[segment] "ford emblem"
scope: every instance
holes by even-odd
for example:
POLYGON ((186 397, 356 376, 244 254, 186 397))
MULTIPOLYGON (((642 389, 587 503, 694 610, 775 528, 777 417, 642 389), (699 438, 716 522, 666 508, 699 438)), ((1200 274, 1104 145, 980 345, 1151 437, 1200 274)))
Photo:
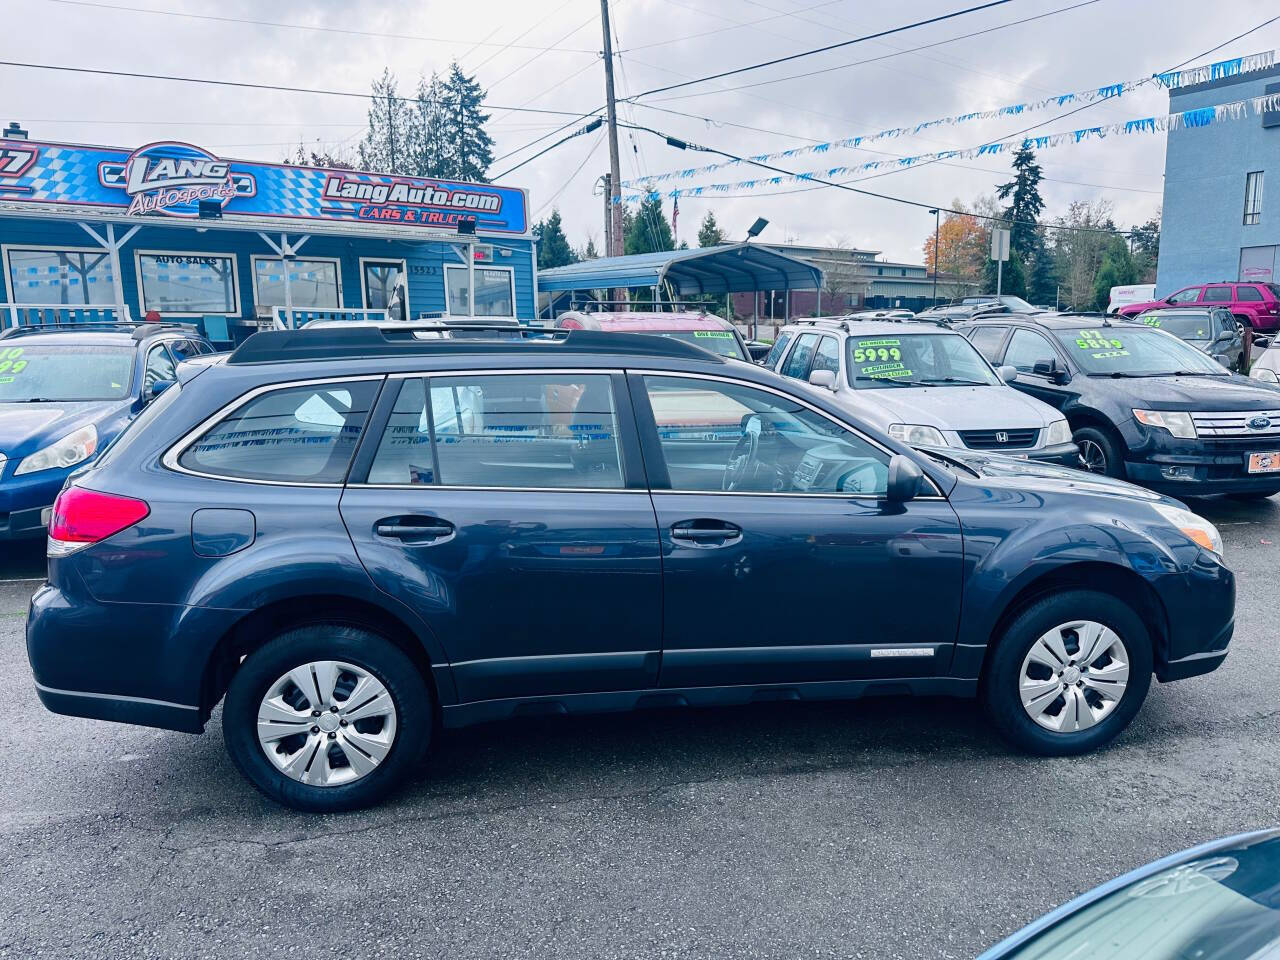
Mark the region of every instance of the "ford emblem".
POLYGON ((1272 426, 1272 421, 1269 417, 1263 416, 1257 416, 1249 420, 1247 424, 1248 429, 1262 431, 1272 426))

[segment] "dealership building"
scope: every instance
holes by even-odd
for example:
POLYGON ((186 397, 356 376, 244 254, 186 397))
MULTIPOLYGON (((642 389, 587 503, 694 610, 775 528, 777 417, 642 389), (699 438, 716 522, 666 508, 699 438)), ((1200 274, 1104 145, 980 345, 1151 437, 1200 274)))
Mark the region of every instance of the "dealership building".
POLYGON ((316 318, 383 318, 389 307, 405 318, 460 316, 532 318, 536 299, 536 258, 525 191, 517 188, 228 159, 185 143, 163 142, 130 149, 32 141, 13 123, 0 140, 0 327, 36 322, 143 318, 153 310, 163 318, 197 323, 215 341, 238 341, 258 328, 291 327, 316 318))
POLYGON ((1200 124, 1196 121, 1218 107, 1258 97, 1280 94, 1280 65, 1170 90, 1170 113, 1189 112, 1186 124, 1168 133, 1160 251, 1156 281, 1157 295, 1164 296, 1190 284, 1217 281, 1280 282, 1280 111, 1244 112, 1240 119, 1200 124))

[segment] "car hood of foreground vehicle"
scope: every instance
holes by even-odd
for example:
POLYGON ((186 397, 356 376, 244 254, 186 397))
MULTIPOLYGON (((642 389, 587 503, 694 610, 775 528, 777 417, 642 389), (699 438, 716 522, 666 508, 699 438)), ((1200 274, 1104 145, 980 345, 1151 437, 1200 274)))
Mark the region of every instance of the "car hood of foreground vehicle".
POLYGON ((847 403, 855 413, 866 415, 872 410, 886 423, 923 424, 954 431, 1013 429, 1041 429, 1061 417, 1051 406, 1004 385, 964 386, 951 385, 932 387, 889 387, 851 391, 847 403))
POLYGON ((1273 410, 1280 409, 1280 389, 1248 377, 1233 374, 1200 376, 1162 376, 1127 378, 1093 377, 1094 383, 1108 384, 1115 394, 1131 401, 1130 406, 1141 404, 1153 409, 1195 411, 1273 410))
POLYGON ((18 403, 0 402, 0 452, 11 460, 19 459, 57 441, 77 429, 88 424, 97 425, 119 411, 124 401, 78 401, 35 403, 18 403))
POLYGON ((996 454, 946 448, 921 448, 924 452, 955 462, 979 475, 979 482, 989 486, 1006 488, 1026 493, 1068 493, 1102 495, 1137 501, 1176 504, 1176 500, 1124 481, 1078 469, 996 454))

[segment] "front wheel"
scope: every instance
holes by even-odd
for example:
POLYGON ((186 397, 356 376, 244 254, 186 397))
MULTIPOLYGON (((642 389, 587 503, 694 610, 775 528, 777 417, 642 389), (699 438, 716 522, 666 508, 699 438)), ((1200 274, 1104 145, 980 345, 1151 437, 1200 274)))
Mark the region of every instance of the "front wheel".
POLYGON ((981 681, 981 698, 998 731, 1015 745, 1033 754, 1049 756, 1073 755, 1093 750, 1111 741, 1131 722, 1148 693, 1153 665, 1152 642, 1140 616, 1129 605, 1109 594, 1076 588, 1056 593, 1026 607, 995 642, 981 681))
POLYGON ((1103 430, 1093 427, 1083 427, 1074 431, 1073 438, 1080 452, 1080 467, 1086 471, 1124 480, 1125 474, 1122 455, 1115 441, 1103 430))
POLYGON ((223 730, 230 756, 243 775, 267 796, 291 808, 314 812, 335 812, 372 805, 389 793, 419 764, 429 740, 432 721, 430 692, 420 672, 402 651, 384 638, 356 628, 333 624, 308 626, 284 632, 250 655, 233 677, 223 707, 223 730))

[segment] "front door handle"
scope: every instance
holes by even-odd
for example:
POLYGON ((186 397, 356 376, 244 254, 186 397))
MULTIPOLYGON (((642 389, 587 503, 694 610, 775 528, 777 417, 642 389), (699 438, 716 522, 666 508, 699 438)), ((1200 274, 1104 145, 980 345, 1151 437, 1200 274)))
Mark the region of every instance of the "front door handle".
POLYGON ((457 530, 453 524, 435 517, 425 517, 410 516, 388 518, 375 523, 375 533, 381 537, 400 540, 406 543, 424 544, 438 542, 452 537, 457 530))
POLYGON ((701 547, 715 547, 726 546, 737 542, 742 538, 743 532, 739 526, 725 521, 702 519, 679 521, 671 527, 672 541, 682 541, 701 547))

